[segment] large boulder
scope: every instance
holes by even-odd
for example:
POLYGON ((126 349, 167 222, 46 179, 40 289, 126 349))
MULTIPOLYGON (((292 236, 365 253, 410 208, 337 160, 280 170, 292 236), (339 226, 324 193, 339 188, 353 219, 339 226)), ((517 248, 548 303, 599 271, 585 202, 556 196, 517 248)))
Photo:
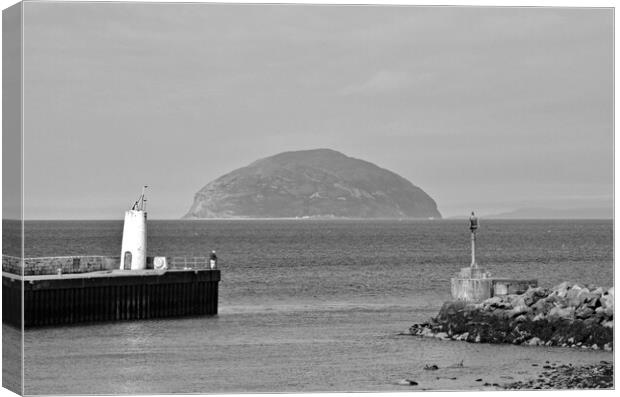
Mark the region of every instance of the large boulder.
MULTIPOLYGON (((577 285, 575 285, 568 289, 566 294, 567 304, 569 306, 575 307, 579 305, 580 303, 579 296, 584 290, 580 287, 577 285)), ((589 290, 585 290, 586 291, 584 292, 589 292, 589 290)))
POLYGON ((614 314, 613 307, 605 306, 601 306, 595 309, 595 315, 599 320, 600 322, 612 319, 614 314))
POLYGON ((511 318, 517 317, 518 316, 527 314, 531 313, 532 309, 526 305, 525 304, 521 304, 507 311, 508 316, 511 318))
POLYGON ((494 296, 482 302, 483 306, 486 310, 493 309, 510 309, 512 306, 508 297, 494 296))
POLYGON ((540 287, 532 288, 531 286, 523 295, 523 300, 526 305, 530 306, 534 304, 541 299, 545 297, 549 294, 549 291, 540 287))
POLYGON ((578 295, 579 306, 585 305, 593 309, 601 305, 600 300, 601 295, 593 292, 589 292, 583 291, 578 295))
POLYGON ((519 295, 508 295, 508 300, 513 308, 520 306, 528 306, 525 302, 525 298, 523 294, 519 295))
POLYGON ((564 297, 566 296, 566 294, 570 288, 570 283, 569 283, 565 281, 555 286, 551 289, 557 296, 564 297))
POLYGON ((527 343, 528 345, 533 346, 539 346, 544 344, 544 343, 541 339, 537 337, 532 337, 527 343))
POLYGON ((610 308, 613 313, 614 303, 614 289, 615 288, 611 287, 600 297, 601 303, 604 308, 610 308))
POLYGON ((461 301, 450 301, 443 304, 437 317, 437 319, 441 321, 450 319, 455 317, 458 313, 462 314, 464 309, 467 305, 467 302, 461 301))
POLYGON ((595 311, 591 308, 587 306, 581 306, 577 309, 576 309, 574 314, 576 318, 581 319, 587 319, 593 316, 595 311))
POLYGON ((531 306, 532 310, 537 314, 546 314, 555 306, 552 301, 546 300, 548 299, 539 299, 538 301, 531 306))
POLYGON ((548 314, 547 317, 551 319, 570 319, 574 318, 574 315, 575 311, 574 307, 566 307, 564 308, 556 306, 552 308, 551 309, 548 314))

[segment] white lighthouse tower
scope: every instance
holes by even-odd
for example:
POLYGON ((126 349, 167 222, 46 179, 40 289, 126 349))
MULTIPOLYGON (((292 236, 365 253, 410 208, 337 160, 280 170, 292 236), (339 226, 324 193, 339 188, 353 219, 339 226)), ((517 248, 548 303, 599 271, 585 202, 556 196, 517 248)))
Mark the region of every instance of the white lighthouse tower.
POLYGON ((146 233, 146 219, 147 221, 145 190, 148 186, 143 186, 142 193, 138 199, 133 205, 131 210, 125 211, 120 268, 122 270, 138 270, 146 268, 146 250, 147 246, 146 233))

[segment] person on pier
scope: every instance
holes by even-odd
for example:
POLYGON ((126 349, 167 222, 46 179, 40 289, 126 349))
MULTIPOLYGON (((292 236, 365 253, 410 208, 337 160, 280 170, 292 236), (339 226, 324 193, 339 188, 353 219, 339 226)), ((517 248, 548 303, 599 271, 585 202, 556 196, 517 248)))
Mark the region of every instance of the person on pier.
POLYGON ((216 251, 214 250, 212 250, 209 261, 210 263, 210 269, 215 269, 217 266, 217 258, 216 251))

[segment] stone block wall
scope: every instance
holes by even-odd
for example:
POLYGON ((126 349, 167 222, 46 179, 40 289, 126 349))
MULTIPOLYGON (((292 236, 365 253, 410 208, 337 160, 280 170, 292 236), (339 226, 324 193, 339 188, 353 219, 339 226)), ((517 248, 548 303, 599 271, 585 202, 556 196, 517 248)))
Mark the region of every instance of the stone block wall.
MULTIPOLYGON (((120 268, 120 257, 106 256, 69 256, 65 257, 50 257, 24 258, 23 263, 23 267, 24 275, 51 275, 59 273, 59 269, 62 274, 94 272, 95 271, 115 270, 120 268)), ((197 270, 209 269, 209 258, 205 257, 167 257, 167 264, 169 269, 199 269, 197 270)), ((20 275, 22 274, 22 267, 21 258, 2 255, 2 271, 9 273, 20 275)), ((147 257, 147 261, 146 265, 147 269, 153 269, 153 257, 147 257)))
POLYGON ((78 256, 74 257, 51 257, 29 258, 24 258, 24 275, 46 275, 62 273, 80 273, 118 269, 120 265, 120 257, 96 256, 78 256))
POLYGON ((530 287, 534 288, 538 287, 538 281, 534 279, 530 280, 506 279, 493 279, 492 296, 499 296, 517 294, 522 294, 527 291, 530 287))
POLYGON ((462 268, 458 276, 451 279, 451 294, 453 299, 457 301, 481 301, 496 296, 502 296, 512 294, 521 294, 528 290, 530 287, 534 288, 538 286, 537 280, 533 279, 517 279, 499 278, 491 277, 490 273, 479 267, 467 267, 462 268))
MULTIPOLYGON (((209 257, 166 257, 167 261, 168 268, 173 269, 183 269, 187 268, 203 270, 201 269, 209 269, 209 257)), ((151 259, 151 269, 152 267, 152 257, 151 259)), ((147 261, 147 269, 148 267, 148 259, 147 261)))
POLYGON ((21 259, 18 257, 3 255, 2 258, 2 271, 4 272, 21 275, 21 259))
POLYGON ((451 278, 451 292, 453 299, 461 301, 481 301, 490 298, 492 295, 492 279, 486 278, 451 278))

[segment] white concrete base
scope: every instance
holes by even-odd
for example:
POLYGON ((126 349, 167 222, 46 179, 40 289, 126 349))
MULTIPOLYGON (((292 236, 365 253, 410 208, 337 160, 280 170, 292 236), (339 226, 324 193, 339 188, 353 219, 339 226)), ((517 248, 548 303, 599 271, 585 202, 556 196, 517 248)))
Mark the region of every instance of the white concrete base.
POLYGON ((460 269, 461 271, 457 277, 451 279, 451 292, 453 300, 472 301, 481 301, 490 298, 493 292, 492 280, 490 277, 490 273, 479 267, 468 267, 460 269))
POLYGON ((522 280, 498 278, 492 278, 490 273, 479 267, 467 267, 462 269, 457 277, 451 278, 451 295, 454 300, 479 302, 494 296, 523 293, 530 287, 537 287, 537 280, 533 279, 522 280))

